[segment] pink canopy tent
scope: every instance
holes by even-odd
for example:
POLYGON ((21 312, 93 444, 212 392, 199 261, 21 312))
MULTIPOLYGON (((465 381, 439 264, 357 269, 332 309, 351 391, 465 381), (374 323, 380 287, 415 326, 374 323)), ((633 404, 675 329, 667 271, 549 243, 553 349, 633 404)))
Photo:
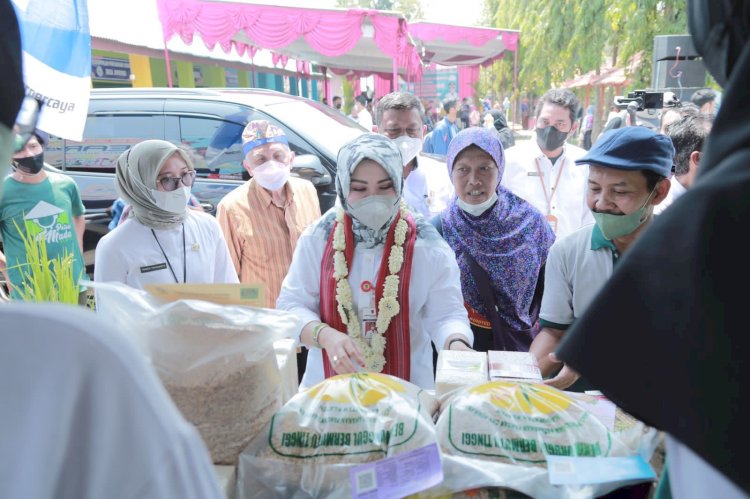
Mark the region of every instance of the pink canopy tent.
MULTIPOLYGON (((165 42, 177 34, 186 43, 191 44, 194 34, 199 34, 208 48, 212 49, 218 43, 226 53, 233 48, 240 54, 248 52, 252 55, 259 48, 272 50, 278 58, 292 58, 304 61, 314 61, 323 67, 324 75, 328 67, 340 74, 354 74, 391 73, 396 80, 398 73, 417 74, 422 71, 419 56, 408 36, 406 19, 400 14, 366 9, 314 9, 228 2, 213 2, 202 0, 157 0, 165 42)), ((326 98, 330 101, 331 97, 326 79, 326 98)))
POLYGON ((408 24, 409 33, 422 53, 422 59, 425 63, 459 67, 458 97, 468 97, 474 93, 474 85, 479 77, 479 68, 488 66, 505 55, 505 51, 512 51, 514 55, 514 94, 517 86, 517 62, 519 31, 492 28, 450 25, 419 21, 408 24))

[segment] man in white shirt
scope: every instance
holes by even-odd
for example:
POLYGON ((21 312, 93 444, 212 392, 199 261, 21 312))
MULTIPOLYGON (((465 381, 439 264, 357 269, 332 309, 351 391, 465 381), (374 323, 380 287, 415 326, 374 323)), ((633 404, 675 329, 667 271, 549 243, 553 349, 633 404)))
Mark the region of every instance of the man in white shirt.
POLYGON ((371 132, 373 128, 373 121, 372 116, 367 109, 367 99, 365 94, 361 94, 356 97, 352 110, 352 118, 362 126, 369 132, 371 132))
POLYGON ((429 219, 446 208, 454 193, 453 185, 447 172, 445 163, 420 153, 427 127, 424 123, 424 109, 419 99, 411 93, 403 92, 394 92, 380 98, 376 113, 378 132, 394 141, 401 152, 404 165, 404 185, 402 195, 407 204, 419 212, 425 219, 429 219))
POLYGON ((551 89, 540 98, 536 114, 536 127, 534 138, 507 149, 505 170, 501 183, 515 194, 529 202, 545 215, 557 237, 562 237, 594 221, 586 205, 585 198, 586 181, 588 173, 587 168, 575 166, 574 161, 587 153, 584 149, 566 143, 567 138, 575 135, 578 124, 575 119, 579 108, 579 101, 573 93, 565 89, 551 89))
POLYGON ((713 115, 702 114, 688 115, 668 125, 665 131, 667 136, 671 138, 676 151, 674 161, 674 173, 671 179, 671 187, 667 198, 655 210, 655 214, 659 214, 687 191, 692 185, 698 172, 704 141, 711 131, 713 115))

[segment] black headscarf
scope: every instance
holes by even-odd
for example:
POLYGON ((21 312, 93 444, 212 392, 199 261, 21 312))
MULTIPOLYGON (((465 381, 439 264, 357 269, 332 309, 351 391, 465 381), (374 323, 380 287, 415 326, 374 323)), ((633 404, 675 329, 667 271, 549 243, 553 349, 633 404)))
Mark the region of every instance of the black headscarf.
POLYGON ((750 222, 750 100, 750 0, 689 0, 689 27, 696 47, 716 80, 725 84, 723 101, 704 149, 700 172, 694 186, 654 221, 635 245, 626 252, 609 281, 582 317, 569 330, 557 354, 619 405, 640 419, 671 434, 749 494, 750 476, 747 472, 747 445, 750 440, 750 344, 747 329, 748 294, 745 288, 750 279, 747 250, 741 239, 750 222))

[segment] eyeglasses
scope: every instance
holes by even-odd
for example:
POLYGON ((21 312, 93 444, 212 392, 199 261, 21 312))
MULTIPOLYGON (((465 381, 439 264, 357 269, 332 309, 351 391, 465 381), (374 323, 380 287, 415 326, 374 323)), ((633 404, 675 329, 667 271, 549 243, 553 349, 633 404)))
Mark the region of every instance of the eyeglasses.
POLYGON ((166 191, 173 191, 177 189, 180 185, 180 183, 187 187, 191 187, 194 181, 196 174, 194 170, 192 170, 185 173, 179 177, 161 177, 158 181, 165 190, 166 191))
POLYGON ((23 150, 35 131, 43 102, 39 99, 27 96, 23 100, 13 128, 14 134, 14 154, 23 150))

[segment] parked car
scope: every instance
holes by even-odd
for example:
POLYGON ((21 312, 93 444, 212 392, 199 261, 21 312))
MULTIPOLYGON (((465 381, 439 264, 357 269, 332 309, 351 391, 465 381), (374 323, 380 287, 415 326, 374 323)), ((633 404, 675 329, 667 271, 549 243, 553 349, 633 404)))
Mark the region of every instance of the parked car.
POLYGON ((192 190, 206 210, 213 213, 222 197, 242 183, 247 177, 242 164, 241 132, 250 120, 264 119, 281 127, 286 132, 290 147, 296 156, 292 168, 292 175, 310 180, 317 188, 322 212, 331 207, 335 200, 335 185, 336 155, 344 143, 365 132, 363 128, 334 109, 312 100, 263 89, 240 89, 127 88, 125 89, 92 89, 83 140, 78 142, 51 136, 44 160, 53 167, 69 175, 78 183, 87 212, 87 233, 84 238, 88 271, 93 268, 93 251, 100 237, 105 234, 110 215, 109 210, 117 196, 114 186, 114 174, 117 158, 132 145, 146 139, 164 139, 186 148, 194 160, 199 176, 192 190))

